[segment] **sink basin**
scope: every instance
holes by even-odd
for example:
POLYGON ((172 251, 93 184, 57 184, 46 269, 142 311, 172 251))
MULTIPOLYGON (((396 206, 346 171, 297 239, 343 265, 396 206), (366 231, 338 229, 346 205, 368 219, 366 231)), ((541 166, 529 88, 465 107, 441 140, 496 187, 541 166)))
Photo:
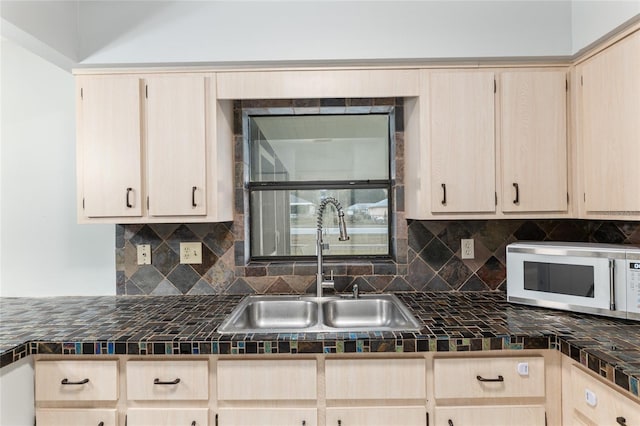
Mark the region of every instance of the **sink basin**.
POLYGON ((321 332, 358 332, 381 331, 419 331, 420 324, 406 307, 396 296, 389 294, 377 294, 373 295, 363 295, 357 299, 345 297, 281 296, 246 296, 220 326, 218 330, 221 334, 240 333, 298 333, 321 332))
POLYGON ((359 329, 364 328, 377 330, 394 329, 408 329, 419 328, 419 326, 412 316, 400 302, 398 299, 384 298, 377 295, 370 298, 363 297, 358 299, 345 299, 329 300, 322 305, 324 322, 329 327, 344 329, 359 329))
POLYGON ((227 332, 240 332, 249 333, 278 331, 282 332, 290 330, 296 332, 316 325, 318 321, 318 305, 311 301, 288 297, 278 296, 250 296, 244 299, 221 326, 218 331, 222 333, 227 332))

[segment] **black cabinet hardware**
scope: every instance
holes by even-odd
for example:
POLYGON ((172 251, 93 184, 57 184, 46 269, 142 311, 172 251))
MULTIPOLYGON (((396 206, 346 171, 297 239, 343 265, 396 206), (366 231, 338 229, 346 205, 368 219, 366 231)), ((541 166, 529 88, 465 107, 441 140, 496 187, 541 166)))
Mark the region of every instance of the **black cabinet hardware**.
POLYGON ((454 424, 452 420, 450 419, 448 419, 448 426, 454 426, 454 424))
POLYGON ((513 187, 515 188, 515 198, 513 201, 514 204, 519 204, 519 187, 518 183, 513 183, 513 187))
POLYGON ((133 207, 131 203, 130 204, 130 199, 129 197, 130 193, 132 190, 132 188, 127 188, 126 191, 126 207, 130 208, 133 207))
POLYGON ((441 185, 443 192, 443 198, 441 202, 442 205, 446 205, 447 201, 446 183, 442 183, 441 185))
POLYGON ((194 186, 192 188, 192 207, 197 207, 197 205, 195 201, 195 193, 198 187, 194 186))
POLYGON ((176 378, 175 380, 171 381, 161 381, 161 380, 157 378, 155 379, 154 380, 154 384, 157 385, 176 385, 180 383, 180 378, 176 378))
POLYGON ((626 420, 627 419, 621 416, 617 416, 619 417, 616 417, 616 421, 619 425, 623 426, 627 426, 626 420))
POLYGON ((90 379, 86 378, 80 381, 76 382, 69 381, 67 378, 64 378, 61 382, 62 385, 81 385, 85 384, 89 382, 89 380, 90 379))
POLYGON ((476 377, 478 381, 483 382, 502 382, 504 381, 504 377, 500 375, 496 378, 492 379, 483 378, 483 377, 479 375, 476 377))

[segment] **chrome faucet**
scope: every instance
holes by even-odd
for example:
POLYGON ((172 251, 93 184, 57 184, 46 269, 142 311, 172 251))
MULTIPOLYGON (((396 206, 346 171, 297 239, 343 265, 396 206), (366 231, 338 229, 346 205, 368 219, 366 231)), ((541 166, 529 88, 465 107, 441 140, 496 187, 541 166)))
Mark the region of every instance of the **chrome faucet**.
POLYGON ((317 239, 316 243, 317 259, 317 275, 316 279, 317 283, 317 297, 322 297, 322 288, 334 288, 333 273, 331 271, 331 276, 329 280, 325 280, 323 274, 323 260, 322 253, 323 249, 328 248, 328 243, 323 243, 322 238, 323 214, 328 203, 333 204, 337 211, 338 215, 339 233, 339 241, 347 241, 349 239, 344 218, 344 213, 340 204, 334 197, 327 197, 320 202, 317 219, 317 239))

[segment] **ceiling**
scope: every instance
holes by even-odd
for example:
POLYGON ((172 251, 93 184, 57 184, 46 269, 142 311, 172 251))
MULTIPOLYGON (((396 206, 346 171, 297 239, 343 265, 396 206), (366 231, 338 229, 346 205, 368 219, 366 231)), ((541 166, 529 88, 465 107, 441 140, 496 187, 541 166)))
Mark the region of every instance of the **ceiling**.
POLYGON ((490 0, 337 1, 333 0, 245 1, 150 1, 82 0, 60 1, 3 0, 0 4, 2 36, 28 49, 63 68, 105 65, 243 63, 324 61, 520 57, 562 57, 571 56, 616 28, 640 17, 640 0, 490 0))

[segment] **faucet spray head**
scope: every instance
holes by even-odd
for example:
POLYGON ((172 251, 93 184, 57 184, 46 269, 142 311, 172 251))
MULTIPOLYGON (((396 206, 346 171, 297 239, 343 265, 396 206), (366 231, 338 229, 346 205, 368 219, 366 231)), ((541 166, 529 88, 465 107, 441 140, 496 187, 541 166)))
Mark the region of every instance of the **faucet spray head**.
POLYGON ((338 213, 338 217, 339 221, 338 220, 339 230, 339 241, 347 241, 351 238, 348 235, 346 225, 344 218, 344 213, 341 208, 338 213))

